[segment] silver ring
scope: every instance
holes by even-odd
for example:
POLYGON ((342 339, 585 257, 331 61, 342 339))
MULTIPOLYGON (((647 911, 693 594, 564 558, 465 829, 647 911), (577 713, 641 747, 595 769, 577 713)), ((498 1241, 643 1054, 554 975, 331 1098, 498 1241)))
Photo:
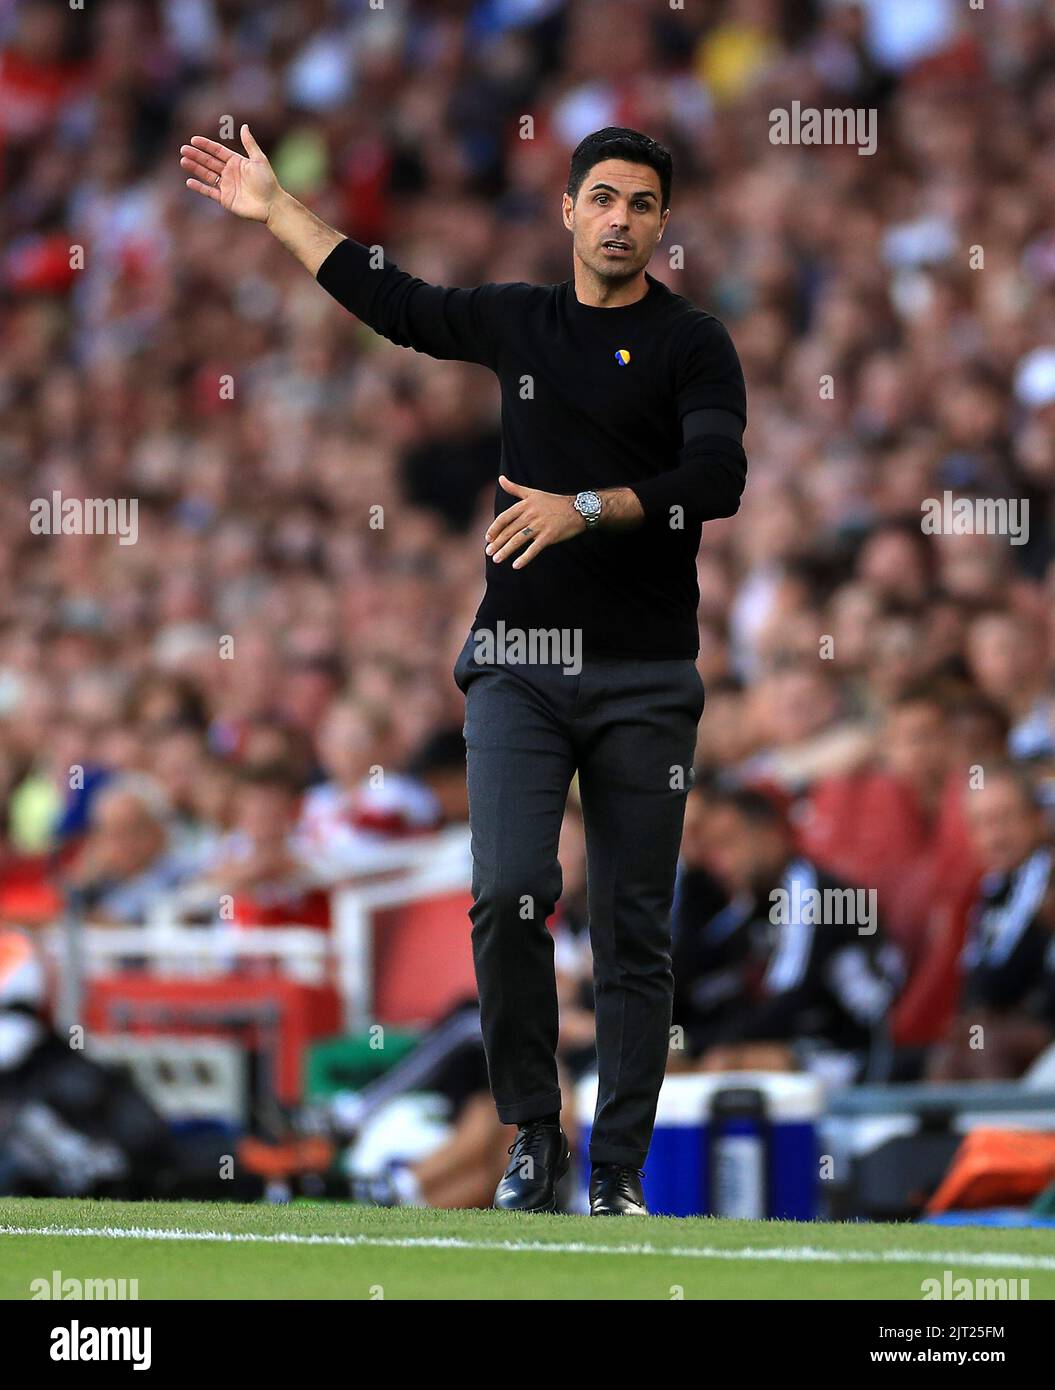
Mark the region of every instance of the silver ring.
POLYGON ((222 176, 221 174, 217 174, 215 180, 214 187, 219 187, 221 182, 222 176))
POLYGON ((528 526, 522 529, 522 534, 529 537, 533 535, 532 527, 528 526))

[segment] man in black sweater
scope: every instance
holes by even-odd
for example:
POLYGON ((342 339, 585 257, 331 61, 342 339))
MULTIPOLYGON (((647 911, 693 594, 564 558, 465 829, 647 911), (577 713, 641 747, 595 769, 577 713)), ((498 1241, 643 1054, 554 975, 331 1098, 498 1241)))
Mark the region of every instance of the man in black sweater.
POLYGON ((438 357, 484 364, 498 376, 502 391, 502 458, 493 521, 485 536, 487 590, 453 674, 466 699, 466 736, 474 866, 473 945, 490 1082, 500 1117, 520 1130, 494 1204, 507 1209, 550 1210, 568 1159, 554 1056, 558 1025, 552 940, 545 924, 562 889, 556 851, 568 786, 578 771, 588 847, 590 928, 594 955, 599 1093, 591 1140, 591 1210, 598 1215, 644 1212, 640 1181, 667 1056, 672 991, 669 916, 684 807, 704 694, 694 663, 698 650, 696 559, 703 520, 735 514, 746 478, 746 396, 740 363, 724 326, 646 273, 669 217, 671 159, 664 147, 635 131, 612 127, 585 138, 574 153, 561 213, 572 240, 574 277, 558 285, 492 284, 461 290, 429 285, 327 226, 282 189, 247 126, 241 127, 246 157, 198 135, 180 151, 188 186, 237 215, 263 222, 339 302, 390 341, 438 357))

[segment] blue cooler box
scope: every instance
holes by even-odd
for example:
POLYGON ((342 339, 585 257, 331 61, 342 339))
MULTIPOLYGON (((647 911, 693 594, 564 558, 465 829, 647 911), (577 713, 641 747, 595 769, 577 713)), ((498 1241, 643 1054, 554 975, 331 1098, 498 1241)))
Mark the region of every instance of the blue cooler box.
MULTIPOLYGON (((823 1085, 814 1077, 802 1074, 740 1072, 723 1074, 673 1074, 666 1076, 659 1098, 655 1130, 645 1169, 644 1190, 650 1213, 673 1216, 710 1215, 733 1217, 811 1220, 817 1217, 820 1180, 817 1123, 823 1108, 823 1085)), ((594 1075, 581 1081, 576 1093, 583 1156, 587 1155, 598 1082, 594 1075)))

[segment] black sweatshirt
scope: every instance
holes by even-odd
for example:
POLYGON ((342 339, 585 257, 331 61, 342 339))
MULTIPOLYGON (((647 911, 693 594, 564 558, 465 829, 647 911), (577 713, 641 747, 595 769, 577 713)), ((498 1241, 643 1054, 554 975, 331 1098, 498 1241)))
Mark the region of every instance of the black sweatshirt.
MULTIPOLYGON (((720 433, 700 433, 683 444, 681 422, 689 412, 725 410, 746 423, 746 392, 738 356, 723 325, 647 274, 648 293, 631 305, 604 309, 578 303, 572 281, 551 285, 487 283, 471 290, 427 285, 386 260, 374 269, 369 248, 347 238, 336 246, 317 271, 317 282, 346 308, 385 338, 434 357, 478 363, 497 373, 502 391, 502 473, 522 485, 560 494, 627 486, 640 498, 646 520, 633 530, 596 528, 544 549, 522 570, 513 570, 511 555, 497 565, 485 556, 487 586, 474 629, 580 629, 585 654, 656 659, 694 657, 698 651, 696 558, 703 520, 735 514, 746 478, 746 460, 740 442, 720 433)), ((519 500, 496 485, 495 515, 519 500)))

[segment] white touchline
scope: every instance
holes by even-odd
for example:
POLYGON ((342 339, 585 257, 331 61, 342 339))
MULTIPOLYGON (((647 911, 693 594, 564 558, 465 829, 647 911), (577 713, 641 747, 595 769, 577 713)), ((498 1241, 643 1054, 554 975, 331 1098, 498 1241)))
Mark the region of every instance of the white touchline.
POLYGON ((58 1226, 27 1228, 0 1225, 0 1236, 32 1236, 205 1242, 411 1249, 456 1249, 475 1252, 643 1255, 722 1260, 852 1263, 898 1263, 1055 1270, 1055 1256, 1029 1256, 1015 1253, 890 1250, 828 1250, 816 1247, 745 1247, 737 1249, 711 1247, 666 1247, 649 1244, 611 1245, 571 1242, 527 1241, 479 1241, 453 1237, 379 1237, 364 1235, 304 1235, 292 1233, 236 1233, 127 1227, 69 1228, 58 1226))

